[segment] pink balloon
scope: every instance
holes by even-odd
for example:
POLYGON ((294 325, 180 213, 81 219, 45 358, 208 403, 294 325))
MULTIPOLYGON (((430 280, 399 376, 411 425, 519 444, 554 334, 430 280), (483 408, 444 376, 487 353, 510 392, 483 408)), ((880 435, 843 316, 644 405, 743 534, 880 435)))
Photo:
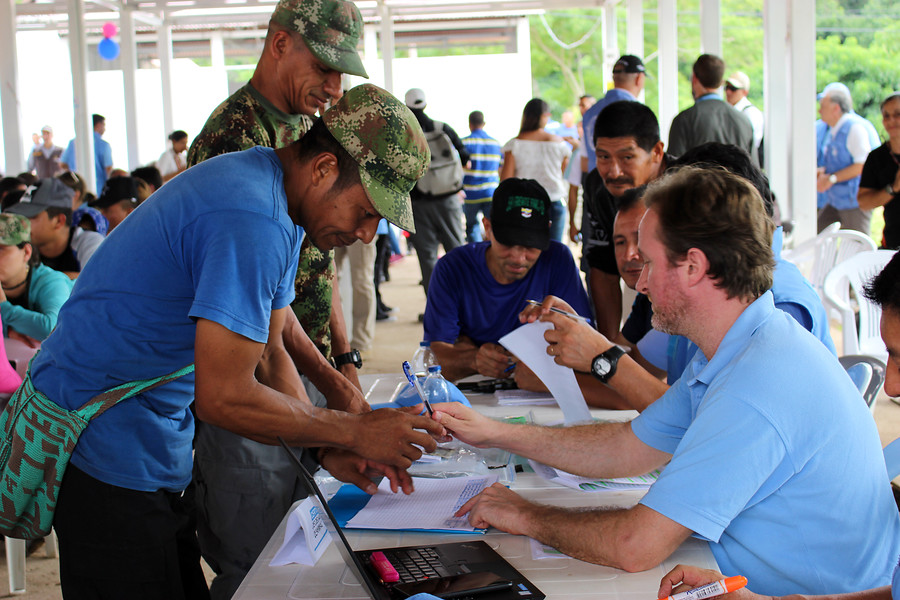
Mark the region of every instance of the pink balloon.
POLYGON ((108 22, 103 25, 102 30, 104 38, 111 38, 116 35, 118 29, 116 24, 112 22, 108 22))

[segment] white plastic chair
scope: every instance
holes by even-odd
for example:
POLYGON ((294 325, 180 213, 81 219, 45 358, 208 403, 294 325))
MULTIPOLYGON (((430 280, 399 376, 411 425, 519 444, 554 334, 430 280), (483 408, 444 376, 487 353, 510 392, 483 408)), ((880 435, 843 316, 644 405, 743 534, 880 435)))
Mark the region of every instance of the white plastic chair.
POLYGON ((880 335, 881 308, 865 299, 862 292, 863 286, 869 282, 873 276, 880 272, 893 256, 896 251, 888 250, 875 250, 854 255, 834 267, 825 278, 823 290, 826 305, 839 313, 842 326, 843 348, 843 355, 858 354, 872 356, 886 363, 888 354, 880 335), (857 316, 850 302, 850 292, 851 288, 857 300, 859 324, 857 327, 857 316))
POLYGON ((841 364, 845 369, 853 382, 856 386, 871 412, 874 412, 877 397, 884 383, 886 367, 884 362, 871 356, 861 355, 844 355, 839 358, 841 364))
POLYGON ((781 255, 783 259, 787 260, 797 266, 800 271, 808 278, 811 276, 816 257, 816 245, 821 237, 836 232, 840 229, 840 223, 836 222, 829 225, 815 237, 806 240, 790 248, 784 249, 781 255))
POLYGON ((811 273, 809 277, 810 282, 817 291, 824 302, 824 281, 830 271, 836 266, 842 263, 851 257, 862 252, 876 251, 877 246, 871 237, 853 230, 839 230, 834 232, 817 236, 816 240, 815 257, 811 273))
MULTIPOLYGON (((26 565, 26 540, 5 537, 5 545, 10 595, 17 595, 26 593, 25 583, 26 577, 25 569, 26 565)), ((58 544, 55 531, 51 530, 50 534, 45 539, 45 550, 47 558, 54 558, 58 556, 58 544)))

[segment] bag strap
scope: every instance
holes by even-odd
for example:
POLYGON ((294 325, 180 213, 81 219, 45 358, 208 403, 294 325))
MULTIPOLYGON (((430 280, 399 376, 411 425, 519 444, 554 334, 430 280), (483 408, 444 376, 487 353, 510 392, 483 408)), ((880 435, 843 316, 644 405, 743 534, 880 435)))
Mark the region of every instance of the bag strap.
POLYGON ((91 420, 122 401, 177 379, 194 371, 194 364, 192 363, 172 373, 154 378, 129 382, 117 386, 97 395, 76 411, 86 420, 91 420))

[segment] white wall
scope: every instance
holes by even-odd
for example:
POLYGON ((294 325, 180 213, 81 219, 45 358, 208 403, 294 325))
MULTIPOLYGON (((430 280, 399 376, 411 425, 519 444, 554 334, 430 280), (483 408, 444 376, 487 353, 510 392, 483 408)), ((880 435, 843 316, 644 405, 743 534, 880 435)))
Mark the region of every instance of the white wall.
MULTIPOLYGON (((530 57, 526 54, 482 55, 395 59, 393 67, 396 93, 400 100, 410 87, 422 87, 428 100, 427 114, 450 125, 462 136, 468 135, 468 112, 480 109, 485 115, 487 132, 503 143, 517 134, 523 106, 532 97, 530 57)), ((17 34, 19 73, 19 94, 24 148, 31 149, 31 134, 46 124, 53 126, 55 143, 64 147, 74 135, 71 72, 68 45, 54 32, 25 32, 17 34)), ((123 78, 122 71, 97 71, 88 73, 88 111, 106 116, 107 131, 104 137, 112 146, 114 167, 129 169, 155 161, 166 147, 168 132, 163 127, 160 73, 159 69, 140 69, 137 74, 137 103, 139 147, 137 159, 127 156, 123 78)), ((192 139, 199 131, 212 110, 227 97, 227 80, 224 68, 198 67, 188 59, 178 59, 173 62, 174 116, 175 127, 186 131, 192 139)), ((380 60, 365 61, 372 83, 383 86, 383 67, 380 60)), ((352 76, 351 83, 355 85, 366 81, 352 76)), ((5 164, 5 158, 0 147, 0 164, 5 164)))

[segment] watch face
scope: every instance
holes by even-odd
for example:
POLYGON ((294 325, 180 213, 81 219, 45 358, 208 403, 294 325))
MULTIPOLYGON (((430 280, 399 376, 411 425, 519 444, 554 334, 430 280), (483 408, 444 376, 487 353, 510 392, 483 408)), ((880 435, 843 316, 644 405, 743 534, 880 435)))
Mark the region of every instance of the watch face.
POLYGON ((602 376, 607 374, 609 372, 611 365, 610 361, 605 357, 599 357, 594 364, 594 370, 597 374, 602 376))

